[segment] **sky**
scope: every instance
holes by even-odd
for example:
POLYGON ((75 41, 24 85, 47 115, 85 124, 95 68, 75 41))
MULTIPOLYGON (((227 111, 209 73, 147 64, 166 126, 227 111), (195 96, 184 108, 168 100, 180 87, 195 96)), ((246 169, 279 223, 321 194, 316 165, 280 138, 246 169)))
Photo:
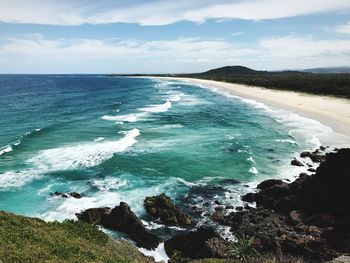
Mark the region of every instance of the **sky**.
POLYGON ((350 0, 185 0, 58 0, 0 0, 0 73, 135 73, 179 73, 200 72, 213 68, 230 65, 241 65, 260 70, 300 69, 317 67, 350 66, 350 0))

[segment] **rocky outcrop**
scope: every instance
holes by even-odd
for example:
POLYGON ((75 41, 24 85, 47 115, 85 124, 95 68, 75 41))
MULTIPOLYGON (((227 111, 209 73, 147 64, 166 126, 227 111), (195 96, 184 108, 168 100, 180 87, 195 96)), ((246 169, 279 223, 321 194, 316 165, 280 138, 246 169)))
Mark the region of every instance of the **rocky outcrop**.
POLYGON ((57 191, 53 193, 50 193, 51 196, 57 196, 65 198, 73 197, 74 198, 79 199, 83 197, 83 195, 77 192, 68 192, 66 193, 58 192, 57 191))
POLYGON ((320 163, 321 162, 325 161, 325 155, 323 151, 325 150, 323 147, 312 152, 308 151, 302 152, 300 155, 301 158, 309 158, 314 162, 320 163))
POLYGON ((172 262, 177 262, 177 258, 181 258, 182 262, 188 262, 184 259, 220 258, 224 257, 227 253, 228 247, 228 243, 216 233, 214 229, 210 227, 202 227, 198 229, 198 230, 184 234, 180 234, 176 235, 170 239, 165 242, 165 249, 167 254, 172 260, 172 262))
POLYGON ((93 208, 89 209, 77 214, 78 219, 92 224, 98 224, 110 229, 116 230, 127 234, 132 240, 136 242, 137 246, 146 248, 147 249, 154 249, 160 244, 160 239, 146 228, 141 221, 131 210, 129 206, 125 203, 121 201, 120 205, 112 209, 106 208, 93 208))
POLYGON ((296 159, 294 159, 291 161, 291 165, 298 166, 304 166, 304 164, 300 161, 296 159))
POLYGON ((103 221, 104 221, 106 217, 108 217, 111 212, 111 208, 106 207, 104 208, 91 208, 76 214, 76 215, 80 221, 83 221, 90 224, 99 225, 103 225, 103 221))
POLYGON ((160 195, 151 197, 147 197, 144 201, 144 205, 147 212, 150 215, 154 218, 159 219, 161 223, 170 226, 179 226, 186 227, 194 225, 194 220, 190 216, 185 213, 176 205, 172 201, 169 197, 163 193, 160 195))
MULTIPOLYGON (((269 180, 262 182, 258 187, 261 191, 241 197, 245 201, 255 201, 258 208, 231 214, 225 217, 223 222, 231 227, 234 233, 255 236, 258 250, 262 252, 271 252, 279 254, 288 254, 302 256, 311 262, 321 262, 329 260, 335 257, 340 253, 350 253, 350 193, 349 189, 350 181, 350 149, 342 149, 335 153, 328 153, 321 162, 314 175, 310 175, 303 173, 293 182, 289 184, 278 180, 269 180)), ((302 157, 310 155, 303 152, 302 157)))

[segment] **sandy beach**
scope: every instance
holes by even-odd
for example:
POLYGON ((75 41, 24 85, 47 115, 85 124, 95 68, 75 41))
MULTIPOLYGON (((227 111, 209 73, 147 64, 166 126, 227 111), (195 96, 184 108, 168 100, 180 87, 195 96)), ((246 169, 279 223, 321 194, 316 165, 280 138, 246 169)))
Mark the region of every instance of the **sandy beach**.
POLYGON ((335 132, 350 137, 350 101, 345 99, 323 96, 313 95, 302 93, 286 91, 268 89, 260 87, 251 86, 208 80, 188 78, 174 78, 172 77, 168 79, 174 79, 181 80, 209 87, 214 87, 218 89, 224 90, 234 95, 258 101, 267 105, 288 110, 301 116, 313 119, 331 128, 335 132))

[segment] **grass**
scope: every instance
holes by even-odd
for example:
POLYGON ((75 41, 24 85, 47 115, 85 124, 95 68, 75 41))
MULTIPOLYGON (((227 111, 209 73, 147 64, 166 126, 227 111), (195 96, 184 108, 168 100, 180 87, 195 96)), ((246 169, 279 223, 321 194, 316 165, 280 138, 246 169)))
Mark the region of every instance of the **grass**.
POLYGON ((233 258, 221 259, 207 259, 195 260, 188 262, 191 263, 242 263, 240 262, 249 263, 305 263, 305 261, 304 260, 300 258, 292 257, 287 256, 277 257, 273 255, 257 255, 256 257, 248 259, 244 261, 241 261, 233 258))
POLYGON ((0 262, 9 262, 13 263, 20 262, 63 262, 71 263, 78 262, 100 262, 106 263, 111 262, 121 263, 154 262, 145 257, 134 247, 125 242, 112 240, 105 234, 97 229, 97 227, 80 222, 68 220, 61 223, 57 222, 46 222, 39 219, 20 216, 0 211, 0 262))
POLYGON ((233 244, 229 252, 230 255, 236 259, 240 261, 246 261, 251 258, 255 257, 257 255, 257 251, 253 248, 253 245, 254 237, 248 237, 244 235, 242 237, 238 237, 238 238, 237 242, 233 243, 233 244))

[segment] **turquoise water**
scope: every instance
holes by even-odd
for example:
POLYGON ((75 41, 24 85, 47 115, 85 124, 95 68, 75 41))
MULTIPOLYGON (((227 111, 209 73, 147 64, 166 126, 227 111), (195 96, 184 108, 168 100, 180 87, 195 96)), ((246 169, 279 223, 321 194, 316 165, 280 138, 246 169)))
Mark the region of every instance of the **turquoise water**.
POLYGON ((317 135, 331 133, 330 129, 315 121, 306 119, 286 111, 271 108, 253 101, 241 99, 208 87, 201 87, 173 80, 119 78, 93 75, 48 75, 42 76, 20 75, 1 75, 0 83, 0 209, 30 216, 35 216, 48 220, 61 220, 74 217, 75 213, 90 207, 115 206, 121 201, 127 202, 136 213, 146 220, 142 204, 145 197, 164 192, 179 202, 191 214, 190 207, 195 204, 203 209, 213 209, 203 207, 204 202, 218 200, 225 204, 240 204, 239 194, 249 191, 249 187, 266 178, 277 177, 286 178, 297 174, 297 169, 289 165, 291 158, 303 149, 314 148, 319 145, 317 135), (50 193, 56 191, 65 192, 76 191, 86 195, 82 199, 51 197, 50 193))

